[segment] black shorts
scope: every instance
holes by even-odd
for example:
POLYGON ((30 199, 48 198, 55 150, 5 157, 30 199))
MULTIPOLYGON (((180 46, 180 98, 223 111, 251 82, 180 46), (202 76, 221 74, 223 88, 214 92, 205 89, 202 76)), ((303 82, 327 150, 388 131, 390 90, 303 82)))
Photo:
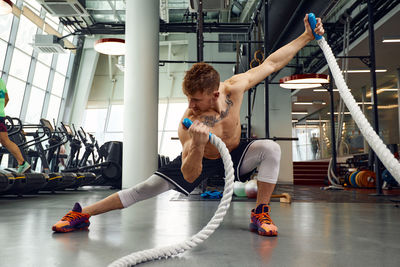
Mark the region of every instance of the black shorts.
POLYGON ((5 117, 0 117, 0 132, 7 132, 7 127, 5 123, 5 117))
MULTIPOLYGON (((187 182, 184 178, 181 172, 182 155, 180 155, 168 164, 158 169, 154 174, 158 175, 174 185, 176 190, 187 195, 188 195, 204 180, 210 177, 218 176, 222 178, 225 177, 225 174, 223 162, 221 158, 213 160, 203 158, 202 163, 202 172, 198 178, 192 183, 187 182)), ((232 158, 233 166, 235 173, 235 180, 244 181, 248 180, 255 170, 252 171, 239 177, 239 172, 242 161, 246 152, 247 152, 248 148, 253 141, 242 141, 236 149, 232 150, 230 154, 232 158)))

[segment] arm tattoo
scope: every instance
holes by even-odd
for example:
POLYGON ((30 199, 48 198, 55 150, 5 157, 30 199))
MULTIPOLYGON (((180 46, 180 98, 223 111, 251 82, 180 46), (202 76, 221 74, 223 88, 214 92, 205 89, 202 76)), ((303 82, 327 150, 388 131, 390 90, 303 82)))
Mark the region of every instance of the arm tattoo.
POLYGON ((233 102, 230 98, 230 94, 226 96, 225 102, 227 103, 227 107, 225 111, 222 111, 218 119, 215 115, 213 116, 202 116, 201 118, 203 119, 202 122, 205 125, 209 127, 213 127, 215 124, 223 119, 228 116, 229 112, 230 109, 233 104, 233 102))

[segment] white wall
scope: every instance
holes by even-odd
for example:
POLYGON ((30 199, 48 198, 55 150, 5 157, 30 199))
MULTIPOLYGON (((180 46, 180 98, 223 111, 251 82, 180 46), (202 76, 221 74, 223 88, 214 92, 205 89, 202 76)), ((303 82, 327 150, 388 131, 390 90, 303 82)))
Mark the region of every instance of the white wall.
MULTIPOLYGON (((284 89, 276 84, 270 84, 269 89, 269 100, 270 137, 292 137, 292 117, 291 113, 292 109, 291 98, 291 90, 284 89)), ((278 180, 279 183, 293 183, 293 162, 292 141, 276 141, 281 146, 282 156, 281 155, 280 174, 278 180)), ((283 77, 290 74, 289 70, 283 69, 277 78, 283 77)))
MULTIPOLYGON (((159 67, 159 99, 173 98, 186 98, 182 91, 182 83, 185 73, 188 68, 188 64, 184 63, 170 63, 159 67)), ((187 34, 169 34, 168 36, 164 36, 163 41, 160 41, 160 45, 159 50, 160 60, 178 60, 184 61, 188 60, 188 40, 179 40, 180 38, 184 39, 187 34)))
MULTIPOLYGON (((269 127, 270 137, 292 137, 292 126, 291 122, 292 118, 291 111, 291 91, 282 88, 278 85, 274 84, 269 84, 269 127)), ((265 137, 265 91, 263 83, 256 88, 256 98, 254 108, 252 112, 252 118, 251 122, 252 126, 252 134, 260 138, 265 137)), ((292 141, 277 141, 281 148, 282 154, 281 158, 280 173, 278 179, 278 183, 293 183, 293 166, 292 145, 292 141)), ((241 109, 241 123, 246 123, 247 109, 248 105, 246 92, 241 109)), ((286 75, 286 70, 282 70, 279 76, 282 77, 286 75)))
POLYGON ((124 75, 115 65, 117 62, 117 57, 112 55, 111 60, 111 75, 110 77, 109 60, 109 56, 101 54, 99 54, 99 58, 96 70, 90 92, 89 97, 87 104, 87 108, 107 108, 110 100, 112 104, 123 104, 124 80, 124 75), (115 87, 113 91, 113 85, 112 79, 115 79, 115 87))
POLYGON ((94 39, 90 38, 86 38, 82 54, 79 71, 76 83, 74 92, 72 108, 70 111, 70 118, 69 123, 73 123, 80 126, 83 118, 82 115, 86 107, 93 82, 95 79, 95 73, 96 67, 98 62, 99 54, 93 49, 94 39))

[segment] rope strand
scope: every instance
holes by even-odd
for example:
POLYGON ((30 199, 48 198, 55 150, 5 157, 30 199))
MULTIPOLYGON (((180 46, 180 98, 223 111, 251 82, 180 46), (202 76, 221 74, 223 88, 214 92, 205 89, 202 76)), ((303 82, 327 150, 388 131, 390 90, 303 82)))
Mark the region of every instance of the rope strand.
POLYGON ((337 63, 330 47, 323 37, 317 41, 325 56, 341 96, 358 127, 369 144, 383 164, 396 180, 400 183, 400 164, 373 129, 357 104, 347 85, 344 80, 342 73, 337 63))
POLYGON ((164 247, 150 249, 132 253, 117 260, 108 265, 110 267, 120 267, 133 266, 144 262, 172 257, 182 253, 187 250, 191 249, 203 242, 218 228, 230 206, 233 192, 234 174, 233 164, 228 150, 222 140, 213 134, 210 140, 211 143, 216 146, 221 155, 224 164, 225 172, 225 186, 222 199, 214 215, 206 226, 196 234, 185 241, 180 243, 164 247))

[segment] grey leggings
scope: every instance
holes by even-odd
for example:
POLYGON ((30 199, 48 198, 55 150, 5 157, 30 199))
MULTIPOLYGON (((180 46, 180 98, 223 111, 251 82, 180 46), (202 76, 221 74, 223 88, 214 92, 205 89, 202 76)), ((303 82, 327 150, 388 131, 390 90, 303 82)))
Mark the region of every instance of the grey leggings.
MULTIPOLYGON (((279 172, 281 152, 280 147, 276 142, 269 140, 259 140, 252 142, 243 159, 240 169, 240 174, 245 174, 258 167, 258 171, 257 180, 269 183, 276 184, 278 178, 279 172)), ((174 188, 176 187, 171 183, 157 175, 153 174, 147 180, 132 187, 118 192, 119 197, 124 207, 125 208, 137 202, 150 198, 174 188)))

